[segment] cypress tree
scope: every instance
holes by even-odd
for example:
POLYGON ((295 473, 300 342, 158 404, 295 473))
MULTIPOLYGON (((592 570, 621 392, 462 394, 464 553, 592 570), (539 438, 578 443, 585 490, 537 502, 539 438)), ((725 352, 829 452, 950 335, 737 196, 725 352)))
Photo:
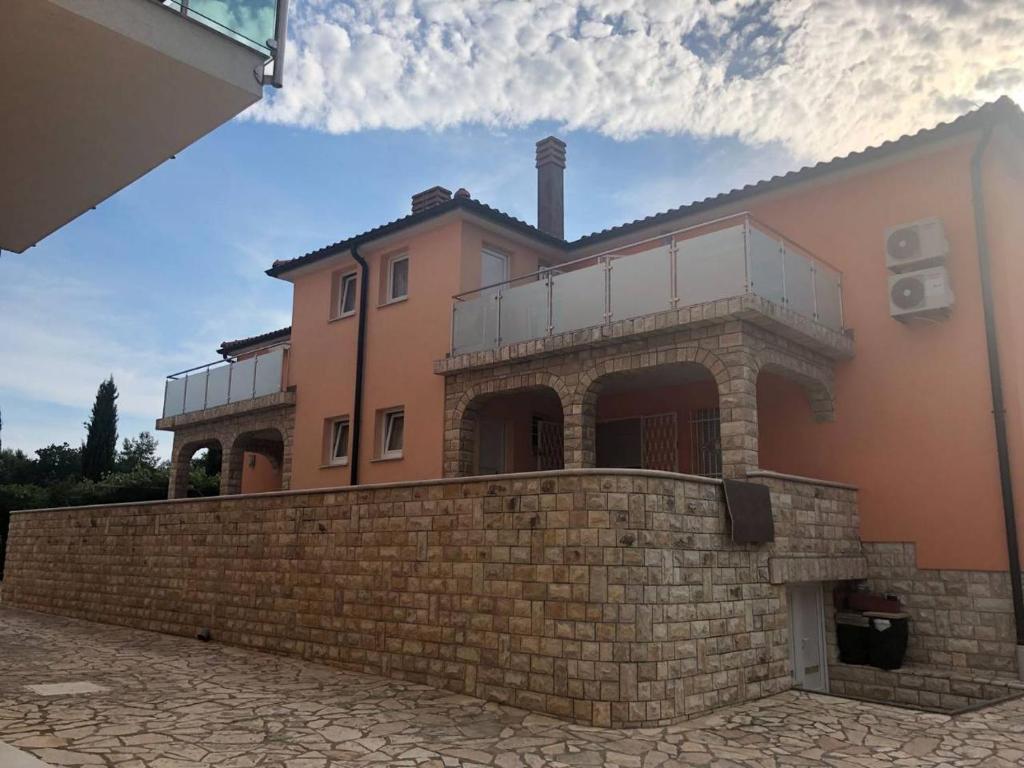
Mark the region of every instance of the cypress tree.
POLYGON ((116 459, 117 437, 117 409, 116 402, 118 395, 116 386, 112 376, 100 384, 92 410, 90 420, 86 422, 87 436, 82 451, 82 473, 85 478, 97 481, 114 469, 116 459))

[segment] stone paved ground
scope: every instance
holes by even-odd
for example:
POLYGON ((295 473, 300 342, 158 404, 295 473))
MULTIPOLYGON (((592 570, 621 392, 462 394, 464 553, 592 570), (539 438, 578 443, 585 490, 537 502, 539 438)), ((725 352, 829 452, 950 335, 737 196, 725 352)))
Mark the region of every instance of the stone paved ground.
POLYGON ((687 765, 712 766, 1024 766, 1024 699, 953 718, 795 692, 791 692, 672 727, 626 731, 582 727, 418 685, 349 673, 310 663, 179 638, 0 608, 0 741, 15 745, 53 765, 176 768, 191 766, 318 768, 379 765, 426 766, 494 765, 500 768, 609 765, 654 768, 687 765), (25 687, 79 682, 78 693, 37 693, 25 687))

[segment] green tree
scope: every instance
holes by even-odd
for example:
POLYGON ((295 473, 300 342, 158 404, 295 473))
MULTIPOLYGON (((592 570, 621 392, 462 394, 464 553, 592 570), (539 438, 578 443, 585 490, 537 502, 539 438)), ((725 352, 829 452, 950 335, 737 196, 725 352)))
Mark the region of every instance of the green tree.
POLYGON ((37 458, 35 462, 33 482, 44 486, 49 485, 81 476, 81 448, 72 448, 67 442, 60 444, 52 444, 36 451, 37 458))
POLYGON ((112 376, 100 384, 92 410, 90 420, 86 423, 87 435, 82 451, 82 473, 85 478, 97 481, 115 468, 117 441, 117 389, 112 376))
POLYGON ((135 439, 124 437, 121 450, 118 456, 116 466, 117 471, 121 473, 133 472, 139 469, 152 469, 157 467, 159 462, 157 455, 158 440, 148 431, 142 431, 135 439))

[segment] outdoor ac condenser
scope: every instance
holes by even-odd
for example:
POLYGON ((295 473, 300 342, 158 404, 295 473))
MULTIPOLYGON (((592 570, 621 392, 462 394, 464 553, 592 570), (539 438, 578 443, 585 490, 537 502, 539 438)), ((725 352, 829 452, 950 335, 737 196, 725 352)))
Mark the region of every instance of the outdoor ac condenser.
POLYGON ((900 320, 908 320, 915 317, 932 318, 942 318, 947 317, 954 302, 954 296, 950 283, 949 274, 945 265, 889 276, 890 312, 893 317, 900 320))
POLYGON ((886 264, 891 271, 898 273, 922 269, 944 263, 949 254, 949 247, 941 221, 937 218, 929 218, 887 229, 885 236, 886 264))

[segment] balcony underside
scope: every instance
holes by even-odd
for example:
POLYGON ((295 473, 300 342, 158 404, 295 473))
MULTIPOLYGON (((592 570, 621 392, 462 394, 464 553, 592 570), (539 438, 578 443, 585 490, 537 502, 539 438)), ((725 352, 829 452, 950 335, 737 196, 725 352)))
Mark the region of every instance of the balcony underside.
MULTIPOLYGON (((3 126, 0 130, 0 166, 4 171, 4 183, 0 187, 0 249, 21 252, 123 188, 259 100, 262 90, 252 72, 266 56, 149 0, 6 0, 0 25, 0 46, 5 64, 3 126)), ((173 216, 174 200, 165 201, 168 214, 173 216)))
POLYGON ((851 358, 854 353, 854 341, 849 335, 831 329, 773 302, 753 294, 739 296, 618 321, 589 328, 501 346, 496 349, 462 354, 435 361, 435 373, 445 375, 512 361, 557 354, 620 342, 631 338, 719 324, 724 320, 742 320, 763 328, 834 360, 851 358))

